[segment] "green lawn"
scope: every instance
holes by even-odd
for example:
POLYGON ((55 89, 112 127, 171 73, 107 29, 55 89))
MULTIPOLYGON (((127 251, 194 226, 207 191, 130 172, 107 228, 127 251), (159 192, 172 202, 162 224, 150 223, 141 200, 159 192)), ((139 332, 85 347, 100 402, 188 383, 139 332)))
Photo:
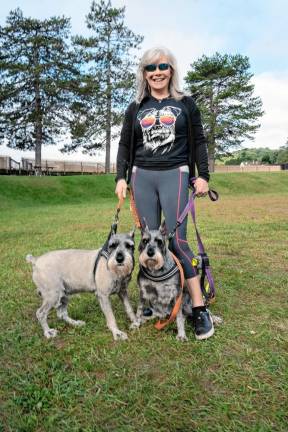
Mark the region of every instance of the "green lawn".
MULTIPOLYGON (((24 259, 27 253, 38 255, 50 250, 61 248, 99 248, 105 240, 115 211, 114 180, 112 176, 36 177, 0 177, 0 382, 0 431, 45 431, 94 432, 107 431, 148 432, 225 431, 286 432, 288 428, 287 292, 288 224, 288 173, 213 174, 210 186, 220 193, 220 200, 215 204, 207 199, 197 200, 197 220, 202 237, 212 262, 218 297, 211 310, 224 318, 224 324, 216 329, 215 337, 198 343, 187 323, 188 343, 176 342, 176 324, 159 333, 150 322, 132 334, 122 306, 115 296, 113 303, 117 322, 129 335, 129 341, 115 342, 107 328, 97 300, 90 294, 76 296, 71 300, 70 313, 73 318, 86 320, 86 327, 73 328, 57 320, 55 313, 51 313, 50 324, 60 330, 56 339, 46 341, 34 314, 40 302, 31 279, 31 269, 24 259)), ((127 204, 120 214, 120 231, 132 229, 133 223, 127 204)), ((136 268, 130 287, 130 296, 135 309, 137 304, 136 268)), ((191 223, 188 231, 191 244, 196 245, 191 223)))

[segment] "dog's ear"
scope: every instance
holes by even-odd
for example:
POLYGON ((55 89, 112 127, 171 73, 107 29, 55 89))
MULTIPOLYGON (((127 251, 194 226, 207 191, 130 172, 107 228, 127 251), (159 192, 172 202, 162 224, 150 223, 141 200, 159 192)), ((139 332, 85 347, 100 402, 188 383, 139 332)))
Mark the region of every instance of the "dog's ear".
POLYGON ((111 227, 110 236, 113 235, 115 235, 117 232, 117 223, 115 222, 113 223, 112 223, 111 227))
POLYGON ((159 228, 159 230, 161 234, 161 235, 165 237, 167 234, 167 232, 166 223, 164 219, 159 228))
POLYGON ((149 232, 149 228, 147 224, 146 220, 143 216, 143 222, 141 226, 141 232, 142 236, 145 232, 149 232))

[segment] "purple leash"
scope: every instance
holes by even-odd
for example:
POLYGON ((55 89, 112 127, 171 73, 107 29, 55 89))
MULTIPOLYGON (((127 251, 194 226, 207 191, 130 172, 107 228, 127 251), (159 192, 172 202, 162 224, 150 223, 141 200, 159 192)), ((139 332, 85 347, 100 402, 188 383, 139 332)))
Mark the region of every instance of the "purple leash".
MULTIPOLYGON (((168 238, 170 239, 174 236, 177 229, 183 222, 190 210, 191 215, 194 225, 197 239, 199 255, 201 259, 201 266, 202 270, 201 283, 202 290, 206 298, 207 296, 204 285, 204 280, 206 275, 210 288, 209 296, 210 300, 215 298, 215 287, 208 256, 205 252, 204 246, 202 241, 198 230, 196 224, 196 218, 195 205, 194 201, 196 197, 193 185, 196 179, 194 177, 192 180, 192 188, 193 190, 190 196, 187 204, 177 221, 174 230, 169 234, 168 238)), ((217 201, 219 197, 218 193, 213 190, 209 190, 208 195, 212 201, 217 201)))

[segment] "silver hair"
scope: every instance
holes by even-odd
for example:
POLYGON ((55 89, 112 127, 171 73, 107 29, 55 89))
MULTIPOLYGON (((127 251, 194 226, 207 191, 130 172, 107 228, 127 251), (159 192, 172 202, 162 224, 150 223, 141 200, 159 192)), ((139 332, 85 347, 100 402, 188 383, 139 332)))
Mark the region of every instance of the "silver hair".
POLYGON ((169 92, 172 97, 176 100, 181 100, 185 94, 180 88, 178 71, 176 59, 168 48, 159 46, 150 49, 144 52, 139 64, 136 77, 136 102, 140 103, 144 97, 150 94, 149 86, 144 76, 144 67, 148 64, 156 62, 161 56, 165 56, 172 69, 172 74, 169 85, 169 92))

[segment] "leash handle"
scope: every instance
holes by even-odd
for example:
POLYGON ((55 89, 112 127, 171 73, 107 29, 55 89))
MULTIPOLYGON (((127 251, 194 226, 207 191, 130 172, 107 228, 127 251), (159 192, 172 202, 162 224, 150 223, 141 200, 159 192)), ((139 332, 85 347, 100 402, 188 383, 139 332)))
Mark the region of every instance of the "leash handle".
MULTIPOLYGON (((211 200, 212 201, 214 202, 218 200, 219 199, 219 195, 217 191, 210 189, 208 191, 208 195, 211 200)), ((189 185, 191 188, 193 193, 195 194, 195 188, 194 184, 197 179, 197 177, 192 177, 189 181, 189 185)))

